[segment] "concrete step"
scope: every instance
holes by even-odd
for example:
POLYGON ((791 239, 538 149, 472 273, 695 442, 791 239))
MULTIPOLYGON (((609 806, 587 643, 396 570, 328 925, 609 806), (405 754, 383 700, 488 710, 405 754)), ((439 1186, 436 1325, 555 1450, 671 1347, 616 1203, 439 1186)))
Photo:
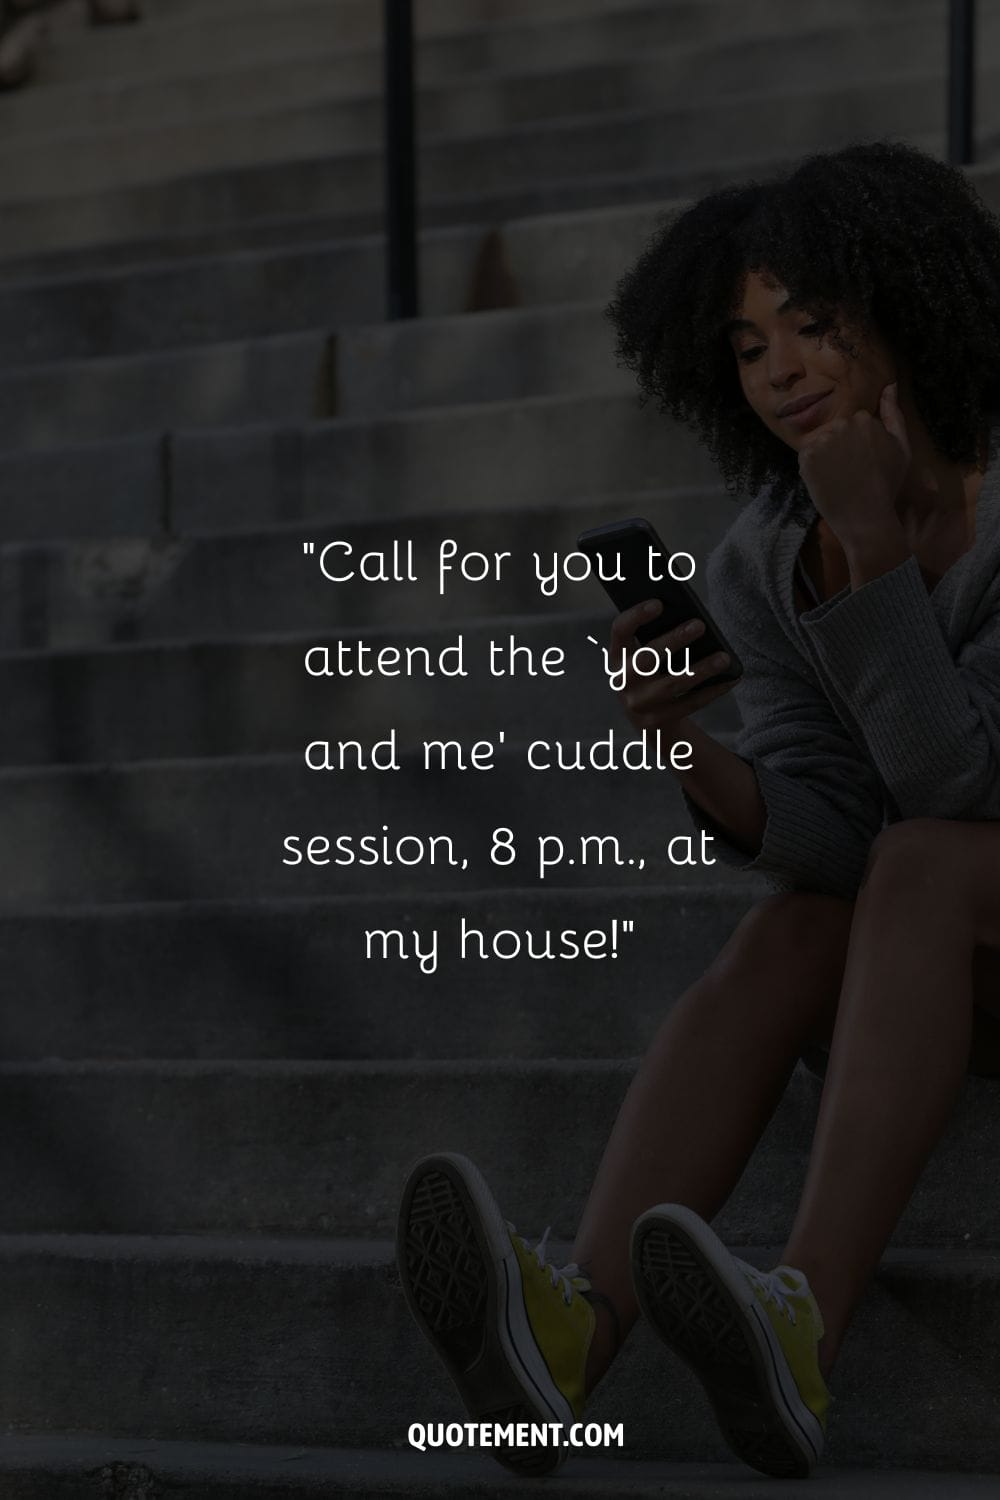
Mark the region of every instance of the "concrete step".
MULTIPOLYGON (((391 1235, 402 1181, 412 1160, 434 1149, 462 1150, 479 1162, 505 1210, 523 1230, 552 1224, 555 1236, 570 1239, 636 1062, 631 1061, 490 1059, 467 1061, 96 1061, 0 1064, 0 1172, 8 1233, 190 1233, 391 1235)), ((895 1244, 966 1248, 1000 1245, 1000 1208, 992 1188, 998 1138, 998 1081, 970 1078, 958 1107, 899 1224, 895 1244)), ((734 1243, 781 1243, 790 1228, 803 1179, 821 1083, 802 1067, 720 1219, 721 1232, 734 1243)), ((985 1298, 977 1316, 996 1318, 996 1303, 985 1298)))
MULTIPOLYGON (((0 1465, 7 1500, 52 1500, 54 1484, 71 1482, 76 1500, 106 1500, 105 1476, 113 1474, 121 1484, 166 1485, 177 1500, 284 1500, 296 1496, 365 1496, 367 1500, 396 1500, 403 1495, 428 1500, 469 1500, 473 1497, 508 1500, 540 1492, 543 1481, 528 1481, 508 1474, 486 1456, 418 1452, 189 1443, 134 1439, 7 1437, 0 1465)), ((774 1486, 736 1465, 692 1465, 587 1456, 573 1457, 560 1472, 557 1491, 562 1500, 617 1500, 625 1486, 629 1495, 667 1500, 727 1500, 738 1483, 741 1500, 769 1500, 774 1486)), ((820 1481, 825 1495, 850 1500, 988 1500, 992 1478, 969 1474, 825 1468, 820 1481)), ((781 1492, 789 1500, 810 1500, 817 1490, 815 1481, 784 1483, 781 1492)))
MULTIPOLYGON (((20 142, 0 154, 4 198, 34 202, 52 198, 121 192, 128 188, 170 182, 193 175, 262 167, 265 163, 328 157, 328 171, 361 185, 333 198, 328 188, 324 201, 329 212, 379 211, 380 202, 373 188, 378 166, 371 154, 371 144, 382 132, 380 100, 343 104, 324 101, 249 115, 240 112, 167 126, 58 135, 20 142), (346 163, 347 154, 362 154, 372 163, 370 172, 346 163)), ((468 137, 480 140, 508 130, 521 130, 531 119, 506 121, 502 108, 469 110, 466 128, 454 128, 448 105, 460 123, 462 117, 446 95, 443 107, 433 110, 422 135, 425 156, 436 143, 468 137)), ((648 67, 649 84, 629 95, 623 87, 620 110, 654 106, 664 98, 664 87, 656 88, 654 69, 648 67)), ((430 188, 438 197, 465 191, 465 181, 445 176, 438 187, 432 171, 430 188)), ((600 110, 580 108, 580 116, 600 116, 600 110)), ((551 109, 538 123, 546 122, 558 112, 551 109)))
MULTIPOLYGON (((579 888, 611 888, 616 916, 626 918, 635 890, 687 884, 693 879, 732 886, 734 872, 696 839, 671 771, 531 771, 524 745, 499 745, 493 771, 424 770, 424 756, 399 733, 398 771, 307 772, 300 754, 250 759, 237 742, 234 760, 167 762, 92 770, 0 773, 0 819, 7 832, 0 850, 0 882, 8 907, 159 900, 389 894, 523 888, 540 883, 564 890, 568 902, 579 888), (513 829, 517 854, 512 863, 490 861, 495 828, 513 829)), ((613 703, 607 708, 605 737, 641 750, 640 737, 613 703)), ((706 730, 734 724, 736 715, 730 696, 700 715, 706 730)), ((569 713, 558 726, 569 753, 587 757, 569 713)), ((539 752, 551 764, 557 751, 549 740, 539 752)), ((348 733, 355 740, 359 728, 347 717, 348 733)), ((628 956, 632 946, 622 938, 620 952, 628 956)), ((432 719, 431 739, 442 737, 432 719)))
MULTIPOLYGON (((424 142, 418 161, 422 193, 432 197, 496 194, 566 179, 662 171, 664 161, 719 168, 736 139, 745 142, 741 155, 780 158, 794 138, 800 150, 837 148, 860 136, 891 134, 942 143, 936 96, 941 81, 913 77, 889 81, 880 90, 867 83, 818 93, 814 90, 727 97, 708 112, 703 106, 627 111, 513 127, 493 135, 424 142)), ((312 213, 353 214, 382 209, 384 165, 379 151, 333 154, 318 147, 306 150, 292 132, 286 140, 275 131, 272 159, 106 190, 79 190, 70 175, 57 192, 43 180, 11 181, 4 193, 16 231, 8 240, 9 254, 67 243, 136 238, 181 230, 230 227, 264 216, 295 215, 308 203, 312 213), (77 226, 65 239, 67 211, 77 226)), ((986 151, 996 122, 988 113, 983 122, 986 151)))
MULTIPOLYGON (((625 110, 655 109, 668 97, 673 106, 703 107, 707 96, 717 103, 729 93, 745 96, 749 84, 756 96, 786 90, 792 65, 796 87, 829 88, 831 77, 884 87, 909 73, 925 88, 946 83, 939 17, 925 10, 912 29, 891 18, 857 30, 832 27, 809 34, 756 39, 739 66, 737 44, 665 49, 642 57, 609 61, 548 73, 539 72, 457 79, 422 93, 418 103, 422 142, 494 134, 532 123, 625 110)), ((382 133, 384 108, 379 89, 364 97, 336 100, 327 87, 314 98, 297 97, 279 105, 246 93, 228 109, 218 100, 211 113, 101 129, 70 129, 33 136, 18 135, 0 154, 0 178, 9 197, 101 192, 131 184, 165 181, 182 175, 301 156, 368 151, 382 133)), ((995 24, 980 42, 983 58, 995 57, 1000 30, 995 24)))
MULTIPOLYGON (((230 639, 250 634, 392 625, 398 627, 486 614, 536 613, 542 616, 603 602, 603 590, 592 579, 561 583, 554 593, 543 594, 533 554, 538 553, 543 575, 550 581, 553 556, 571 553, 581 530, 636 515, 650 518, 668 547, 690 551, 700 565, 737 514, 739 502, 718 487, 617 493, 585 505, 415 516, 402 526, 386 521, 311 523, 186 537, 116 538, 98 541, 8 544, 0 550, 0 649, 78 648, 141 640, 230 639), (316 570, 325 555, 328 573, 360 572, 366 557, 381 554, 391 569, 395 541, 402 559, 411 545, 416 582, 398 585, 352 580, 321 587, 313 571, 304 571, 304 546, 313 544, 316 570), (438 580, 438 560, 445 541, 456 543, 459 554, 513 552, 507 571, 479 582, 451 574, 442 593, 438 580)), ((695 573, 695 588, 705 592, 700 573, 695 573)))
POLYGON ((540 398, 429 410, 372 421, 335 421, 285 427, 248 427, 179 433, 166 445, 154 436, 0 456, 0 484, 7 499, 3 524, 7 538, 187 534, 323 518, 323 522, 409 516, 430 510, 462 512, 591 501, 596 496, 640 490, 718 485, 719 477, 707 454, 688 431, 628 395, 540 398))
MULTIPOLYGON (((500 67, 482 66, 484 29, 422 39, 417 69, 419 119, 422 135, 476 133, 532 119, 626 107, 658 98, 666 88, 677 102, 694 99, 696 88, 716 94, 744 90, 747 78, 782 86, 791 57, 799 80, 826 83, 834 72, 857 79, 907 71, 943 69, 940 18, 935 7, 915 5, 903 28, 895 16, 860 16, 850 28, 831 20, 825 25, 770 34, 721 34, 679 46, 667 7, 636 6, 634 0, 616 13, 565 16, 535 29, 520 55, 500 67), (572 36, 600 26, 601 49, 595 62, 582 62, 572 36), (545 35, 557 29, 564 50, 556 51, 545 35)), ((35 149, 59 136, 68 150, 80 136, 91 151, 101 136, 127 151, 126 129, 149 141, 173 138, 185 123, 194 121, 210 135, 227 116, 260 117, 279 110, 325 107, 332 125, 326 136, 343 150, 351 141, 366 145, 381 130, 382 51, 377 47, 312 47, 290 62, 266 59, 237 68, 220 58, 215 71, 134 80, 67 82, 14 95, 5 105, 6 138, 35 149)), ((981 56, 990 56, 996 33, 991 12, 983 15, 977 41, 981 56)), ((502 35, 522 23, 505 21, 492 30, 502 35)))
MULTIPOLYGON (((297 246, 286 222, 277 221, 277 233, 292 242, 267 249, 215 254, 191 262, 163 260, 154 265, 0 282, 0 348, 7 368, 75 359, 95 359, 324 329, 381 320, 385 304, 383 243, 378 237, 297 246)), ((610 298, 617 278, 673 204, 659 201, 614 208, 529 218, 504 227, 502 238, 474 224, 424 234, 421 252, 422 300, 426 316, 463 312, 478 299, 479 267, 494 261, 510 277, 510 301, 534 306, 610 298)))
MULTIPOLYGON (((634 0, 548 0, 534 7, 521 0, 512 6, 454 0, 441 0, 415 23, 424 38, 419 52, 446 56, 451 71, 471 67, 523 66, 525 58, 577 60, 599 58, 616 31, 618 51, 635 45, 630 26, 647 37, 651 14, 658 8, 665 13, 656 34, 680 43, 728 32, 781 32, 789 27, 788 13, 779 0, 672 0, 667 6, 637 6, 634 0)), ((257 7, 239 12, 155 17, 146 27, 124 28, 94 37, 78 25, 64 24, 50 49, 44 76, 51 87, 66 80, 177 76, 205 73, 205 58, 225 58, 230 68, 279 58, 290 65, 315 48, 370 49, 380 41, 381 14, 364 0, 354 0, 353 6, 326 6, 319 0, 292 0, 284 7, 257 7)), ((869 13, 904 17, 910 8, 901 0, 810 0, 808 16, 813 25, 836 21, 847 24, 869 13)))
MULTIPOLYGON (((401 745, 447 735, 469 742, 505 732, 507 745, 546 736, 597 737, 626 722, 603 663, 611 612, 570 615, 546 622, 532 616, 493 617, 408 634, 401 647, 399 630, 383 628, 340 633, 351 675, 317 676, 325 658, 311 657, 312 673, 305 669, 306 652, 321 644, 312 637, 285 636, 229 643, 206 642, 108 647, 91 652, 11 653, 0 656, 0 688, 9 707, 0 763, 12 767, 226 756, 299 755, 317 738, 339 738, 381 740, 394 726, 401 745), (403 646, 422 648, 406 676, 404 655, 383 657, 380 675, 371 675, 370 665, 383 650, 401 651, 403 646), (555 676, 539 668, 542 651, 563 650, 563 663, 548 659, 555 676), (532 650, 518 657, 515 675, 508 674, 509 643, 532 650)), ((704 710, 706 725, 733 713, 729 696, 704 710)))
MULTIPOLYGON (((109 1436, 305 1445, 338 1443, 402 1448, 409 1423, 462 1417, 453 1389, 414 1325, 397 1288, 389 1246, 361 1246, 326 1240, 8 1238, 1 1242, 3 1315, 12 1343, 0 1390, 13 1432, 102 1432, 109 1436), (60 1359, 51 1358, 52 1327, 60 1328, 60 1359)), ((1000 1439, 995 1400, 997 1361, 993 1329, 996 1259, 977 1254, 930 1258, 911 1252, 889 1256, 857 1319, 835 1381, 837 1403, 830 1427, 828 1463, 996 1471, 1000 1439)), ((669 1462, 731 1462, 695 1379, 641 1325, 587 1410, 588 1420, 624 1422, 627 1454, 669 1462)), ((409 1485, 420 1472, 413 1460, 434 1461, 429 1454, 403 1453, 409 1485)), ((503 1479, 484 1464, 485 1495, 503 1479)), ((748 1493, 764 1495, 764 1482, 748 1477, 748 1493)), ((760 1250, 752 1258, 766 1264, 777 1251, 760 1250)))
POLYGON ((37 449, 168 429, 301 420, 332 416, 362 417, 425 407, 544 395, 634 392, 634 376, 614 364, 613 332, 603 316, 603 304, 484 313, 351 330, 332 338, 322 332, 285 335, 180 351, 41 365, 0 376, 0 449, 37 449))
MULTIPOLYGON (((377 257, 374 265, 363 266, 357 286, 367 295, 368 283, 385 285, 381 259, 384 216, 381 209, 319 215, 300 209, 293 214, 266 216, 231 227, 210 226, 115 240, 74 240, 76 219, 55 208, 41 215, 54 226, 51 239, 44 225, 42 239, 10 240, 9 254, 0 257, 0 278, 29 280, 153 267, 163 270, 164 263, 237 255, 268 249, 293 250, 361 239, 369 243, 369 254, 377 257)), ((788 150, 781 159, 742 158, 715 165, 660 164, 651 171, 590 175, 508 187, 500 191, 422 199, 420 217, 425 239, 443 228, 468 235, 468 225, 496 225, 542 214, 563 216, 583 211, 694 196, 728 183, 761 176, 792 165, 788 150)), ((467 304, 466 285, 486 241, 493 244, 494 228, 472 233, 473 250, 459 274, 459 282, 431 288, 434 301, 440 297, 446 310, 459 310, 467 304)), ((384 296, 361 321, 379 317, 384 310, 384 296)), ((912 142, 933 151, 939 141, 916 138, 912 142)), ((27 204, 24 223, 30 230, 35 210, 27 204)), ((421 269, 426 291, 427 265, 421 269)), ((489 301, 473 305, 499 305, 489 301)))
POLYGON ((136 1059, 522 1057, 639 1055, 673 1000, 695 981, 765 886, 749 875, 737 885, 678 885, 665 889, 617 891, 544 889, 373 897, 157 903, 0 912, 0 952, 9 990, 20 998, 7 1017, 4 1041, 7 1059, 83 1058, 136 1059), (527 958, 461 962, 456 947, 442 941, 435 975, 417 973, 412 959, 367 960, 364 930, 407 925, 407 930, 457 932, 462 914, 483 931, 603 926, 620 906, 636 925, 619 965, 628 977, 628 1001, 609 1006, 607 972, 600 962, 542 963, 527 958))
MULTIPOLYGON (((279 57, 291 64, 312 46, 345 47, 378 40, 380 17, 361 3, 325 5, 318 0, 291 0, 285 8, 250 7, 241 15, 213 12, 172 16, 169 9, 152 7, 142 26, 103 29, 95 36, 80 24, 79 16, 57 18, 45 60, 45 78, 50 87, 65 80, 102 79, 135 76, 137 72, 160 76, 203 71, 206 58, 228 57, 232 65, 250 64, 268 56, 279 57)), ((447 6, 439 2, 438 25, 470 23, 474 14, 468 4, 453 5, 446 19, 447 6)))
POLYGON ((184 427, 207 427, 285 421, 291 423, 335 414, 329 337, 320 331, 202 347, 194 350, 47 364, 0 376, 0 449, 40 449, 184 427))
POLYGON ((401 410, 542 395, 635 393, 633 373, 615 365, 615 333, 604 315, 606 302, 594 302, 417 320, 342 330, 335 342, 337 414, 344 417, 375 416, 401 410))
MULTIPOLYGON (((385 299, 381 240, 363 239, 211 256, 185 265, 166 262, 137 269, 0 283, 0 355, 6 368, 70 359, 118 356, 142 352, 371 323, 383 318, 385 299)), ((421 253, 422 302, 426 315, 454 314, 481 299, 490 264, 509 279, 508 305, 539 307, 609 299, 619 278, 663 218, 683 204, 656 200, 563 213, 543 213, 503 225, 496 235, 473 224, 424 234, 421 253)), ((987 163, 969 169, 970 178, 991 209, 1000 208, 1000 172, 987 163)), ((279 220, 277 233, 289 237, 289 224, 279 220)), ((730 169, 714 174, 728 180, 730 169)))

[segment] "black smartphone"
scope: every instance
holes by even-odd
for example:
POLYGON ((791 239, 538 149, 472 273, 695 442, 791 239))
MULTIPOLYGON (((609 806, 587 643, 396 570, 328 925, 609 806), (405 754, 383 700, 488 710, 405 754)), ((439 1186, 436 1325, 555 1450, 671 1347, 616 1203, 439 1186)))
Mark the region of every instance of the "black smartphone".
POLYGON ((662 613, 636 629, 636 639, 643 645, 694 617, 704 621, 706 631, 690 645, 690 661, 695 663, 722 650, 729 654, 730 664, 701 684, 738 680, 743 672, 742 664, 690 584, 666 576, 670 554, 649 522, 642 518, 631 518, 585 531, 578 537, 577 548, 591 560, 594 573, 620 612, 648 599, 656 598, 663 603, 662 613), (653 579, 652 573, 664 576, 653 579))

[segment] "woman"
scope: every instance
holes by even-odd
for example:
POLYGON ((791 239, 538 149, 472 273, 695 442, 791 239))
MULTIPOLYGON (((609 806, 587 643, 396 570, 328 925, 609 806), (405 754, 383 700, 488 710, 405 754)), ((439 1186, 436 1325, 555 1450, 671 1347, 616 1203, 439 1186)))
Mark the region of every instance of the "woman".
MULTIPOLYGON (((480 1174, 461 1157, 427 1158, 410 1173, 400 1214, 399 1261, 409 1304, 479 1420, 511 1408, 524 1420, 573 1422, 640 1311, 702 1379, 731 1448, 756 1469, 778 1476, 806 1474, 823 1449, 830 1375, 849 1319, 950 1113, 968 1066, 996 1072, 1000 1026, 1000 484, 996 461, 1000 388, 1000 226, 958 172, 902 144, 876 142, 808 158, 789 176, 712 193, 659 233, 620 284, 609 313, 644 396, 700 433, 731 491, 754 496, 709 560, 712 611, 746 667, 737 695, 744 725, 734 754, 687 719, 730 688, 697 686, 718 667, 707 661, 682 699, 675 678, 629 679, 621 695, 633 726, 692 741, 694 770, 678 775, 694 823, 715 835, 714 855, 766 876, 776 889, 744 918, 705 975, 674 1005, 633 1081, 608 1144, 567 1267, 553 1267, 506 1226, 480 1174), (778 1102, 798 1056, 820 1043, 830 1052, 805 1189, 778 1268, 762 1274, 730 1254, 710 1229, 778 1102)), ((555 1467, 560 1450, 511 1448, 497 1456, 528 1474, 555 1467)), ((641 605, 614 620, 611 648, 620 662, 644 613, 641 605)), ((659 638, 661 647, 684 647, 679 629, 659 638)))

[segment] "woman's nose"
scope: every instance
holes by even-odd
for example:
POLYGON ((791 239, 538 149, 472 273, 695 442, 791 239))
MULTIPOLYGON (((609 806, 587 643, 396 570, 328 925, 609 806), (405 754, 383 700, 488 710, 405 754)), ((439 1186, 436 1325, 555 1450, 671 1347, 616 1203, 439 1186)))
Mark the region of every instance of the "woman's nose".
POLYGON ((792 341, 784 339, 774 339, 768 348, 768 377, 773 387, 780 388, 786 385, 790 379, 805 373, 801 352, 792 341))

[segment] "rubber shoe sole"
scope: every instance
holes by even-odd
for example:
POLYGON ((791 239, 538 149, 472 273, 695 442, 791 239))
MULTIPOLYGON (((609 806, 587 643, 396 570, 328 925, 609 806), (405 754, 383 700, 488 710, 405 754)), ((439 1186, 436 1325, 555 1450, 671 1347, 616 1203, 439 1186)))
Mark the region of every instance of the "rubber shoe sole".
MULTIPOLYGON (((505 1221, 482 1175, 470 1160, 457 1154, 443 1153, 417 1162, 405 1184, 398 1222, 397 1257, 405 1298, 419 1326, 445 1365, 473 1421, 572 1425, 577 1417, 553 1380, 532 1334, 525 1309, 520 1268, 505 1221)), ((565 1457, 562 1447, 492 1448, 486 1450, 507 1468, 525 1477, 551 1473, 565 1457)))
POLYGON ((706 1223, 689 1210, 674 1205, 649 1210, 633 1226, 631 1249, 633 1282, 642 1313, 663 1340, 697 1375, 704 1387, 729 1446, 746 1463, 763 1474, 782 1478, 806 1477, 822 1453, 824 1437, 820 1422, 802 1400, 768 1315, 730 1255, 706 1223))

